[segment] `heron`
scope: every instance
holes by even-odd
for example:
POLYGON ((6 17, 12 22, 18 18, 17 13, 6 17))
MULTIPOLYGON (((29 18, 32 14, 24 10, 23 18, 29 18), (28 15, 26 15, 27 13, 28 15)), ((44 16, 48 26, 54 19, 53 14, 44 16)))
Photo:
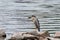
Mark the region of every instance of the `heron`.
POLYGON ((30 17, 28 18, 31 19, 35 26, 38 31, 40 31, 40 24, 38 18, 34 15, 33 15, 30 17))

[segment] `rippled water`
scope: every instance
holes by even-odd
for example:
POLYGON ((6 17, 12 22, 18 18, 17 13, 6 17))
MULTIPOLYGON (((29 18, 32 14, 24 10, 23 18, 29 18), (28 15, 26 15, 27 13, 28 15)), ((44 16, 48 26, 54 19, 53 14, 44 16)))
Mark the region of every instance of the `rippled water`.
POLYGON ((30 21, 29 21, 28 17, 32 15, 36 15, 40 22, 41 30, 40 28, 41 31, 46 30, 50 31, 48 32, 51 33, 52 36, 56 31, 60 31, 59 27, 60 29, 60 0, 0 0, 0 26, 4 28, 6 32, 7 36, 6 40, 10 37, 13 32, 20 32, 25 31, 23 32, 28 31, 30 31, 35 30, 30 28, 35 28, 32 22, 30 21))

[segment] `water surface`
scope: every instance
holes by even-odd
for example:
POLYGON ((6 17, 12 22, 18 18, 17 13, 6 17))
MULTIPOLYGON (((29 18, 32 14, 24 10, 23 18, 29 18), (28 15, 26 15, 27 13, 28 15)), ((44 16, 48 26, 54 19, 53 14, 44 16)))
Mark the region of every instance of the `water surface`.
POLYGON ((34 30, 35 29, 31 29, 31 28, 35 28, 32 22, 30 21, 29 21, 28 17, 32 15, 36 15, 40 22, 41 30, 40 28, 41 31, 48 30, 52 37, 56 31, 60 31, 60 0, 0 0, 0 26, 4 28, 7 35, 7 38, 4 40, 8 40, 6 39, 10 38, 11 34, 15 32, 26 32, 34 30))

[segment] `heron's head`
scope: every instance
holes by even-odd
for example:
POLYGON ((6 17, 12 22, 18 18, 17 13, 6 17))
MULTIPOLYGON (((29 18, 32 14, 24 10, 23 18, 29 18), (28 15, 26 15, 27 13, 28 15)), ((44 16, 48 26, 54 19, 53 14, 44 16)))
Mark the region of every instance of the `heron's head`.
POLYGON ((33 21, 36 17, 37 16, 33 15, 27 18, 31 19, 33 21))
POLYGON ((33 15, 27 18, 31 19, 33 17, 37 17, 35 15, 33 15))

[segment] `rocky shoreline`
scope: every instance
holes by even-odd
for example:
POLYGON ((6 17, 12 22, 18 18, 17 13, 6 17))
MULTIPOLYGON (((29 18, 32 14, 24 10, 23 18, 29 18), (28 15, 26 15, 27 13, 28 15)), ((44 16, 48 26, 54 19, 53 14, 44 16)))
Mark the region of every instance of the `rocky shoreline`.
MULTIPOLYGON (((37 31, 34 31, 30 32, 16 32, 12 34, 10 39, 7 40, 60 40, 60 32, 55 32, 55 33, 54 37, 50 37, 50 35, 48 31, 39 32, 37 31)), ((5 39, 6 38, 6 34, 4 30, 2 29, 0 29, 0 38, 5 39)))
POLYGON ((60 40, 60 34, 59 36, 60 32, 56 32, 55 35, 55 37, 50 37, 50 35, 48 31, 41 32, 33 31, 31 32, 18 32, 13 34, 10 39, 7 40, 60 40))
POLYGON ((13 34, 9 40, 41 40, 48 39, 46 38, 51 36, 49 34, 48 31, 41 32, 33 31, 31 32, 18 32, 13 34))

